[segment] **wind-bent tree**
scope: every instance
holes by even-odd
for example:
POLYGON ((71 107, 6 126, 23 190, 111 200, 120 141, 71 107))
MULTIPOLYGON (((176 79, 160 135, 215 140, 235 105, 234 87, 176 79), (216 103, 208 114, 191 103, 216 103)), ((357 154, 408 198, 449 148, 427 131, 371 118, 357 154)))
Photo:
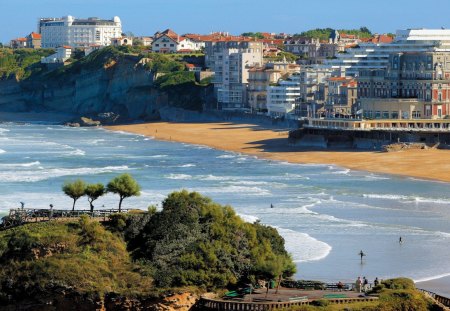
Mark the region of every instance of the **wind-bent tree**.
POLYGON ((63 186, 62 187, 63 192, 68 196, 73 199, 73 206, 72 211, 74 211, 76 201, 81 197, 85 195, 86 184, 83 180, 79 179, 78 179, 73 182, 65 182, 63 186))
POLYGON ((122 201, 126 198, 133 196, 140 196, 140 187, 136 180, 129 174, 125 173, 118 176, 111 180, 107 185, 107 191, 113 193, 118 194, 120 198, 119 203, 119 212, 121 212, 121 207, 122 201))
POLYGON ((99 183, 95 184, 88 184, 85 189, 85 194, 87 195, 89 203, 90 203, 90 209, 92 213, 94 209, 93 201, 97 200, 98 198, 102 196, 106 193, 106 189, 102 183, 99 183))

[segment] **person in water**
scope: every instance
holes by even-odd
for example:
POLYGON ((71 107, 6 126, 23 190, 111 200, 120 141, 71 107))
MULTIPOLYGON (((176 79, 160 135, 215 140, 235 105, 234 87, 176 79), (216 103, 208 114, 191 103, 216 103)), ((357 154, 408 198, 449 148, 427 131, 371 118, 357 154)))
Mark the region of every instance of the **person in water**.
POLYGON ((365 255, 365 253, 361 250, 359 253, 361 260, 362 263, 363 258, 365 255))
POLYGON ((402 244, 403 243, 402 238, 400 235, 399 240, 399 244, 402 244))
POLYGON ((272 203, 271 203, 270 207, 273 208, 274 207, 272 203))

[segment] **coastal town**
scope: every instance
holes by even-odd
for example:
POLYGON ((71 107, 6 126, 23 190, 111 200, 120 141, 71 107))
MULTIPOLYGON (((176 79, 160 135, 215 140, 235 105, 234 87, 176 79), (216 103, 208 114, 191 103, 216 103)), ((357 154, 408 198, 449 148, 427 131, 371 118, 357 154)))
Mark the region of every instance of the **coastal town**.
MULTIPOLYGON (((139 46, 154 53, 192 55, 201 56, 194 62, 185 64, 186 70, 194 72, 198 81, 208 79, 214 86, 215 103, 205 108, 268 116, 275 119, 306 120, 305 126, 311 133, 325 129, 359 131, 418 132, 414 137, 409 134, 408 140, 420 142, 446 142, 450 137, 443 135, 439 140, 434 137, 437 132, 447 133, 450 129, 450 29, 409 29, 387 34, 375 34, 365 27, 355 30, 319 29, 298 34, 258 32, 233 35, 227 32, 214 32, 207 34, 181 34, 170 29, 159 31, 152 35, 139 37, 123 33, 121 19, 78 18, 66 16, 61 18, 39 18, 37 29, 26 36, 13 39, 8 45, 13 49, 28 48, 33 49, 48 48, 55 49, 55 53, 43 58, 40 62, 57 67, 67 64, 73 54, 80 51, 87 55, 106 46, 139 46)), ((402 135, 396 137, 398 141, 405 139, 402 135)))
POLYGON ((145 20, 145 30, 129 23, 138 12, 126 14, 122 3, 122 10, 75 10, 57 14, 60 10, 37 11, 31 27, 12 29, 0 45, 0 266, 0 310, 275 310, 319 311, 448 310, 450 306, 449 242, 450 122, 450 29, 429 24, 430 28, 406 27, 378 32, 372 23, 315 23, 313 27, 299 20, 287 33, 281 32, 275 18, 265 28, 249 23, 230 32, 224 24, 199 28, 186 28, 169 17, 163 24, 145 20))

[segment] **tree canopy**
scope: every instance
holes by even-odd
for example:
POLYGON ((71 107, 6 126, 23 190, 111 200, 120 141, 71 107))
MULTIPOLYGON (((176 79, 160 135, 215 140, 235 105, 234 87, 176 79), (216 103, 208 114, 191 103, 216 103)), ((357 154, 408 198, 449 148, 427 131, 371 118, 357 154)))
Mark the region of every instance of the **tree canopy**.
POLYGON ((290 276, 295 272, 295 268, 289 255, 284 248, 284 241, 275 229, 258 224, 247 223, 238 217, 232 208, 228 206, 222 206, 195 192, 184 191, 171 193, 163 203, 162 211, 155 213, 145 226, 140 234, 131 239, 131 244, 137 246, 132 250, 137 258, 144 258, 152 263, 155 268, 154 282, 161 287, 193 285, 204 286, 208 288, 221 287, 254 280, 258 277, 275 277, 282 273, 286 276, 290 276))
POLYGON ((93 205, 93 201, 97 200, 98 198, 102 196, 106 193, 106 189, 102 183, 98 183, 96 184, 88 184, 85 189, 85 194, 88 198, 90 205, 91 212, 93 212, 94 207, 93 205))
POLYGON ((126 173, 118 176, 113 179, 108 183, 107 187, 107 191, 113 193, 118 194, 120 199, 119 202, 119 213, 121 210, 122 201, 126 198, 133 196, 140 196, 140 186, 134 178, 130 174, 126 173))
MULTIPOLYGON (((311 30, 305 31, 295 35, 295 36, 299 36, 311 38, 316 38, 322 40, 328 40, 333 30, 332 28, 317 28, 311 30)), ((339 29, 338 32, 342 34, 343 33, 351 35, 355 35, 359 37, 360 38, 368 38, 372 36, 372 32, 366 27, 365 28, 364 26, 359 29, 339 29)))
POLYGON ((62 187, 63 192, 68 196, 73 199, 73 203, 72 212, 75 208, 75 205, 77 200, 81 197, 85 195, 86 183, 80 179, 78 179, 72 182, 65 182, 63 186, 62 187))

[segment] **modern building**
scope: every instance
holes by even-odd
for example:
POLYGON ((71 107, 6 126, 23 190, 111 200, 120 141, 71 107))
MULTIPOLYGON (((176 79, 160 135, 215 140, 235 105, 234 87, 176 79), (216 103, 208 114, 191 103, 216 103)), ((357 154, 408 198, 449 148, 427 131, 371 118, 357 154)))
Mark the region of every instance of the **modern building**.
POLYGON ((338 71, 344 72, 346 76, 358 76, 360 70, 386 69, 388 65, 390 54, 395 53, 420 52, 445 51, 450 51, 450 30, 446 29, 410 29, 406 30, 398 30, 392 43, 390 37, 385 35, 379 35, 366 42, 361 42, 353 48, 346 49, 344 53, 338 53, 335 59, 326 61, 325 64, 338 71))
POLYGON ((57 47, 56 52, 56 53, 41 59, 41 63, 46 64, 59 64, 63 65, 65 61, 71 57, 72 53, 72 47, 68 46, 57 47))
POLYGON ((206 42, 205 50, 206 54, 205 57, 206 67, 215 72, 214 81, 213 79, 215 93, 218 101, 218 108, 226 110, 248 109, 247 98, 247 89, 249 74, 249 70, 254 67, 263 65, 263 43, 244 39, 241 41, 232 41, 228 40, 212 41, 206 42))
POLYGON ((256 112, 267 112, 267 89, 271 84, 275 84, 283 77, 288 76, 300 70, 300 65, 289 63, 285 61, 283 62, 266 63, 263 67, 254 67, 249 70, 248 87, 247 91, 248 93, 248 102, 251 109, 256 112))
POLYGON ((95 17, 84 19, 77 19, 72 16, 68 16, 60 18, 48 18, 40 19, 38 25, 40 33, 42 37, 42 48, 56 48, 62 46, 71 46, 74 48, 88 47, 92 45, 109 46, 113 38, 118 38, 122 36, 122 27, 120 19, 117 16, 110 20, 103 20, 95 17))
POLYGON ((358 90, 363 114, 366 118, 377 119, 418 119, 422 118, 433 119, 447 118, 450 114, 450 50, 445 52, 415 52, 393 53, 389 56, 387 69, 377 70, 363 70, 358 78, 358 90))
POLYGON ((300 91, 300 76, 297 72, 288 78, 284 80, 283 79, 279 80, 278 84, 267 88, 267 105, 268 115, 275 117, 283 117, 289 114, 294 114, 295 112, 296 104, 301 94, 300 91))

